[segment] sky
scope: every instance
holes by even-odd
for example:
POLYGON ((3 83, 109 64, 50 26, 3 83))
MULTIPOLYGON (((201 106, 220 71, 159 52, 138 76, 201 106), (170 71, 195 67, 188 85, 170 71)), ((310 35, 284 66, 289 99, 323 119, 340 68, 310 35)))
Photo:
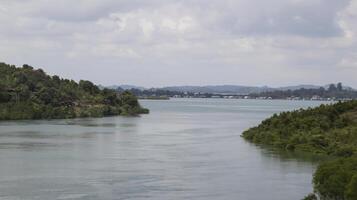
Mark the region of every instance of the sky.
POLYGON ((180 85, 217 85, 228 84, 261 86, 266 85, 274 87, 303 84, 323 85, 334 82, 342 82, 357 89, 357 0, 271 0, 267 1, 257 0, 75 0, 0 0, 0 62, 18 65, 27 64, 43 69, 49 73, 76 80, 85 79, 102 85, 131 84, 149 87, 180 85))

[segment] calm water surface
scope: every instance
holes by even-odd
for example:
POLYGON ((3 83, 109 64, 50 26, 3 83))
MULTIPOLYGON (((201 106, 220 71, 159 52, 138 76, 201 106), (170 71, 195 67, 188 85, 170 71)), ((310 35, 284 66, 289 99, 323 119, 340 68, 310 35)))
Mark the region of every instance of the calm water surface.
POLYGON ((243 130, 258 124, 261 120, 277 112, 318 105, 323 102, 301 101, 279 101, 200 99, 174 99, 167 101, 141 101, 143 105, 151 110, 151 114, 140 117, 115 117, 96 119, 87 119, 34 121, 0 122, 0 200, 7 200, 92 199, 132 199, 173 200, 178 199, 211 200, 299 200, 306 194, 312 191, 311 178, 316 165, 316 158, 277 152, 255 146, 243 140, 240 136, 243 130))

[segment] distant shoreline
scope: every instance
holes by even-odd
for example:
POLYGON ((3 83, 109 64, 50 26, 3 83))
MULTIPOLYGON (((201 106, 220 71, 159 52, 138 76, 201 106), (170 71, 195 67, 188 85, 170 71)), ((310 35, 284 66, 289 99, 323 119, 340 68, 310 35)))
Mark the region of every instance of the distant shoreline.
POLYGON ((163 100, 182 99, 215 99, 234 100, 256 100, 273 101, 277 100, 292 101, 315 101, 330 102, 347 101, 349 100, 334 100, 320 99, 316 100, 306 99, 271 99, 253 98, 246 98, 248 99, 242 98, 221 98, 203 97, 138 97, 139 100, 163 100))
POLYGON ((139 97, 141 96, 137 97, 139 100, 170 100, 170 97, 154 97, 156 96, 152 97, 139 97))

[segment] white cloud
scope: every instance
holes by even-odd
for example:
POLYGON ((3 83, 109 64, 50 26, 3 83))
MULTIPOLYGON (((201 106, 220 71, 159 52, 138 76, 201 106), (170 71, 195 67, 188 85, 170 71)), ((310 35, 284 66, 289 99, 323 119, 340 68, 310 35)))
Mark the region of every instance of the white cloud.
POLYGON ((75 3, 70 0, 55 2, 47 0, 5 0, 0 3, 0 60, 17 64, 27 63, 43 67, 51 72, 70 77, 92 79, 102 84, 131 83, 149 86, 183 84, 218 84, 223 83, 263 85, 267 84, 282 85, 304 83, 324 84, 334 81, 341 81, 357 87, 357 79, 351 78, 350 73, 357 73, 356 55, 350 52, 356 52, 357 48, 356 34, 357 30, 357 0, 273 0, 269 1, 247 0, 200 0, 194 1, 150 0, 80 0, 75 3), (104 74, 100 77, 95 69, 104 74), (116 72, 122 76, 113 76, 116 72), (145 72, 144 78, 140 75, 145 72), (85 70, 86 67, 93 70, 85 70), (318 77, 313 73, 319 73, 318 77), (205 79, 199 78, 203 75, 205 79))

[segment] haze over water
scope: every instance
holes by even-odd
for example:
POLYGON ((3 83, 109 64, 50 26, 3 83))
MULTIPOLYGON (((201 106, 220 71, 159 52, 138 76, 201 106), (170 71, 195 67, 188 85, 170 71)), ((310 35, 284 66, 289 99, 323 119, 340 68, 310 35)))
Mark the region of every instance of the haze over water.
POLYGON ((209 99, 174 99, 167 101, 141 101, 142 105, 150 109, 151 113, 140 117, 112 117, 106 118, 39 121, 22 121, 0 122, 0 199, 8 200, 73 199, 93 200, 98 199, 150 199, 154 200, 189 199, 205 200, 226 199, 258 200, 265 199, 278 200, 299 199, 312 191, 311 177, 316 165, 313 157, 278 152, 258 147, 243 140, 240 136, 244 130, 259 123, 268 116, 278 112, 319 105, 324 102, 308 101, 280 101, 209 99))

